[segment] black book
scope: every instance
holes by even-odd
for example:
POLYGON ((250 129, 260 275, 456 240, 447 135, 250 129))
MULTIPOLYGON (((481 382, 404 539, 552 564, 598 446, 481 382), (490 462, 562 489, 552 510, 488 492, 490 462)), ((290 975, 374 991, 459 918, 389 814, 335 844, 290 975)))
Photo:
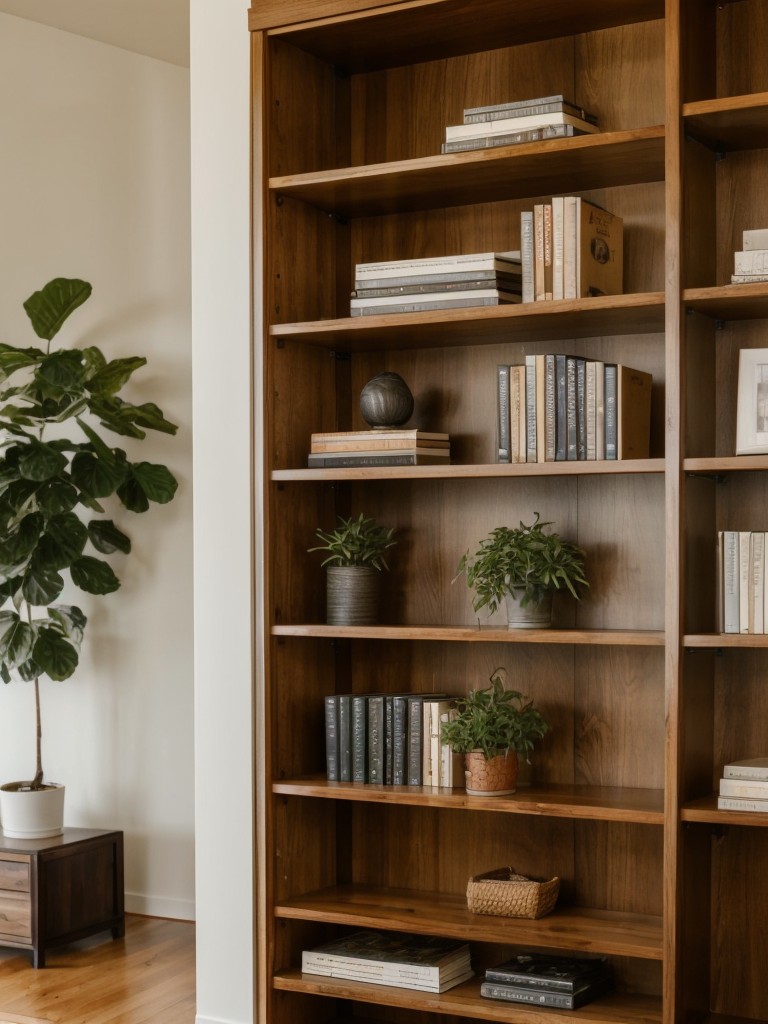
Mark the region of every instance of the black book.
POLYGON ((385 698, 383 694, 373 694, 368 697, 367 705, 368 717, 368 781, 372 784, 383 784, 385 780, 385 698))
POLYGON ((337 699, 335 695, 331 695, 324 698, 324 716, 326 747, 326 758, 327 780, 335 782, 339 781, 339 745, 337 699))
MULTIPOLYGON (((384 780, 387 785, 392 785, 394 781, 395 746, 397 742, 402 748, 403 742, 402 735, 396 737, 395 720, 395 698, 407 697, 407 694, 386 694, 384 700, 385 722, 385 775, 384 780)), ((404 765, 404 754, 398 753, 398 760, 402 760, 404 765)))
POLYGON ((609 988, 609 980, 603 980, 592 983, 585 983, 569 993, 551 990, 539 990, 531 987, 511 985, 498 982, 482 982, 480 989, 481 997, 518 1003, 571 1010, 583 1006, 604 993, 609 988))
POLYGON ((393 696, 392 705, 392 785, 407 785, 408 759, 408 696, 399 694, 393 696))
POLYGON ((490 982, 495 982, 571 993, 582 984, 606 979, 610 974, 610 964, 605 957, 566 957, 532 953, 518 955, 492 968, 486 970, 485 979, 490 982))
POLYGON ((339 782, 352 782, 352 708, 351 704, 352 694, 337 695, 339 750, 339 782))
POLYGON ((576 389, 577 449, 577 460, 587 460, 587 424, 586 401, 586 358, 576 358, 576 389))
POLYGON ((352 781, 364 783, 368 781, 367 744, 367 708, 368 694, 355 694, 352 698, 352 781))
POLYGON ((605 460, 616 460, 618 456, 618 416, 617 403, 618 399, 617 390, 618 369, 616 364, 605 363, 605 419, 604 423, 605 437, 605 460))

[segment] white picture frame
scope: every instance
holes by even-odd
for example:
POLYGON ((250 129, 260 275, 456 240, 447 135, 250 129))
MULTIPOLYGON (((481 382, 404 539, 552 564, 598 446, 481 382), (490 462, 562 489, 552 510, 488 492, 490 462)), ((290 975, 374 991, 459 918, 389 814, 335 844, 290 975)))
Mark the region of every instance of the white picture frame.
POLYGON ((736 455, 768 454, 768 347, 759 349, 742 349, 739 353, 739 361, 737 410, 736 455))

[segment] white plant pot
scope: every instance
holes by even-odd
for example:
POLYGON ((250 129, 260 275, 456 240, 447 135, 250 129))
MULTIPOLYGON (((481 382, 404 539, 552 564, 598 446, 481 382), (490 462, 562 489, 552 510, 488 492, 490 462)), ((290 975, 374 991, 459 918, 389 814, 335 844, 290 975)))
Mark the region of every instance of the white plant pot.
POLYGON ((63 834, 63 818, 65 786, 54 783, 46 783, 46 789, 34 790, 19 788, 26 784, 15 782, 0 786, 0 822, 6 838, 37 839, 52 837, 63 834))
POLYGON ((506 601, 508 629, 545 629, 551 627, 552 615, 552 596, 551 592, 545 594, 543 602, 537 605, 530 602, 524 607, 520 604, 524 593, 522 591, 517 594, 509 591, 506 595, 506 601))

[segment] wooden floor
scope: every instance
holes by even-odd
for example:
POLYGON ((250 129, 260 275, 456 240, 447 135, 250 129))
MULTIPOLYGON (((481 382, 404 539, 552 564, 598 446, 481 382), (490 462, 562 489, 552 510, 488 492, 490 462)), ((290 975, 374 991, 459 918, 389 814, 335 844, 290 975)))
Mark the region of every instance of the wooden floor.
POLYGON ((5 949, 0 955, 0 1024, 172 1024, 195 1024, 195 932, 193 923, 127 915, 125 939, 112 940, 108 934, 47 952, 45 969, 33 970, 28 955, 5 949))

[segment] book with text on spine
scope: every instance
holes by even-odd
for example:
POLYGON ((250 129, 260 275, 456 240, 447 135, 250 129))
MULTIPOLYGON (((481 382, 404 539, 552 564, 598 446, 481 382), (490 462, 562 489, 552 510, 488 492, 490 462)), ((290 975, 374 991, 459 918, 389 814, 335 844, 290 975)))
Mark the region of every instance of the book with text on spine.
POLYGON ((768 757, 761 757, 736 761, 728 763, 724 766, 723 774, 724 778, 768 780, 768 757))
POLYGON ((486 981, 546 989, 571 993, 586 982, 596 980, 602 980, 610 974, 610 965, 605 957, 570 957, 533 953, 518 955, 500 964, 486 970, 485 979, 486 981))
POLYGON ((307 462, 308 468, 335 468, 372 467, 434 465, 450 465, 450 459, 447 452, 439 455, 431 454, 425 454, 419 451, 412 452, 374 453, 367 452, 309 455, 307 462))
POLYGON ((609 987, 609 981, 603 980, 581 986, 570 993, 547 990, 538 990, 531 987, 510 985, 498 982, 483 982, 480 987, 481 997, 560 1009, 575 1009, 588 1003, 604 993, 609 987))

